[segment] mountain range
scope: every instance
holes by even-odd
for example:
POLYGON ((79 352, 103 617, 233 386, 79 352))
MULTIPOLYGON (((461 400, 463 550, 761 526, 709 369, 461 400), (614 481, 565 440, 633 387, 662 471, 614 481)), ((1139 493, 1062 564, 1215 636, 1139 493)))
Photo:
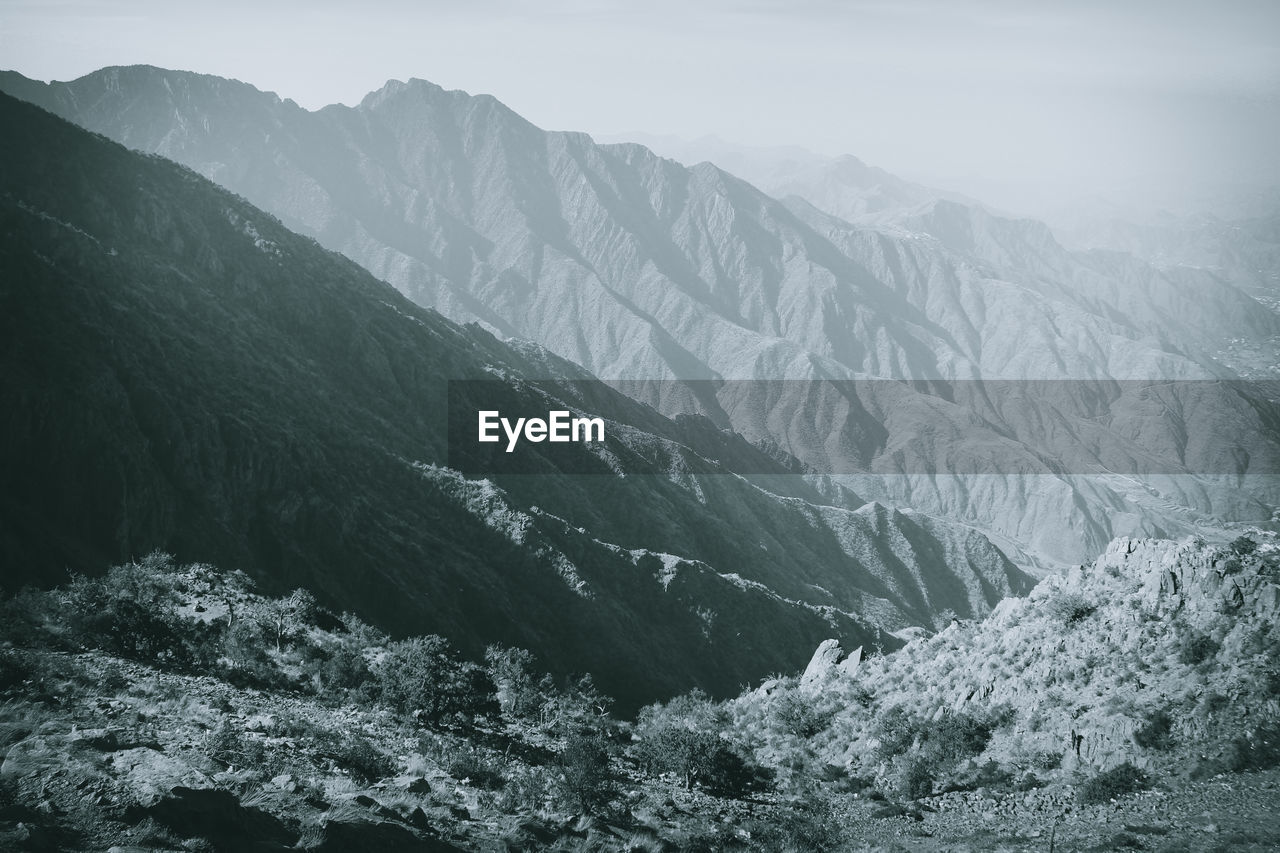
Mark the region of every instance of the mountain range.
MULTIPOLYGON (((1140 390, 1110 390, 1101 422, 1105 445, 1129 447, 1118 463, 1087 441, 1065 461, 1044 449, 1042 423, 1063 421, 1035 392, 1002 410, 962 383, 992 380, 1142 380, 1160 383, 1235 379, 1273 360, 1280 315, 1234 286, 1200 270, 1158 267, 1119 252, 1066 250, 1042 222, 1011 218, 920 188, 849 159, 828 163, 791 189, 855 187, 864 215, 844 220, 796 194, 781 201, 707 162, 689 168, 634 144, 598 145, 584 134, 542 132, 491 97, 446 90, 422 80, 392 81, 354 107, 333 105, 314 112, 238 81, 148 67, 108 68, 71 82, 44 84, 6 72, 0 88, 131 147, 181 162, 278 217, 286 226, 357 262, 416 302, 459 322, 477 322, 504 340, 530 340, 668 414, 697 413, 763 447, 777 447, 808 467, 811 488, 836 489, 980 529, 1027 567, 1049 568, 1090 559, 1115 535, 1179 535, 1233 522, 1266 523, 1280 500, 1271 387, 1232 387, 1194 406, 1160 404, 1169 417, 1150 418, 1140 390), (884 395, 829 390, 865 378, 924 381, 884 395), (1217 443, 1240 464, 1224 466, 1168 449, 1217 443), (995 476, 971 476, 973 465, 952 465, 950 455, 1003 461, 995 476), (938 420, 953 438, 940 456, 919 429, 938 420), (732 380, 791 381, 790 393, 772 394, 732 380), (814 424, 844 424, 835 442, 813 432, 814 424), (679 380, 711 382, 712 394, 681 390, 679 380), (1169 462, 1153 475, 1145 459, 1169 462)), ((1098 425, 1071 417, 1067 431, 1098 425)), ((824 201, 830 209, 853 217, 855 209, 824 201)))
POLYGON ((364 270, 178 164, 129 150, 19 101, 4 96, 0 164, 2 347, 0 351, 0 473, 7 484, 0 530, 6 587, 52 582, 163 546, 190 559, 233 564, 271 591, 306 586, 331 607, 353 610, 395 633, 443 633, 475 659, 494 641, 529 648, 555 673, 589 672, 626 707, 693 686, 727 694, 767 672, 796 668, 825 636, 893 649, 896 630, 936 621, 945 610, 973 616, 1030 587, 1028 578, 980 533, 960 525, 870 502, 835 486, 821 492, 746 440, 697 417, 670 418, 591 379, 581 368, 531 344, 507 345, 477 325, 461 326, 414 304, 364 270), (455 468, 486 467, 478 446, 450 440, 450 419, 479 405, 469 389, 497 381, 513 409, 587 412, 607 419, 606 442, 530 452, 517 472, 469 479, 455 468))

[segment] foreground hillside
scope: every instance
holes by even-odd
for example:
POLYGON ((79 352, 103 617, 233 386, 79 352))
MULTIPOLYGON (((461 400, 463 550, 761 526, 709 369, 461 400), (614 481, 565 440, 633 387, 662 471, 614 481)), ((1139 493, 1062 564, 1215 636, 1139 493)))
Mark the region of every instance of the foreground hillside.
POLYGON ((480 662, 467 661, 438 636, 394 641, 350 615, 329 614, 304 590, 277 599, 258 595, 245 575, 204 565, 179 566, 160 553, 50 592, 25 591, 0 609, 0 848, 20 850, 287 850, 1008 850, 1269 850, 1280 842, 1275 806, 1280 791, 1280 672, 1277 667, 1280 548, 1273 537, 1252 533, 1225 547, 1196 542, 1117 542, 1101 560, 1070 578, 1045 580, 1027 599, 1009 601, 983 623, 958 625, 895 652, 858 662, 825 643, 804 675, 775 678, 729 702, 714 703, 698 691, 647 707, 630 723, 610 716, 610 700, 587 679, 552 680, 526 651, 492 646, 480 662))

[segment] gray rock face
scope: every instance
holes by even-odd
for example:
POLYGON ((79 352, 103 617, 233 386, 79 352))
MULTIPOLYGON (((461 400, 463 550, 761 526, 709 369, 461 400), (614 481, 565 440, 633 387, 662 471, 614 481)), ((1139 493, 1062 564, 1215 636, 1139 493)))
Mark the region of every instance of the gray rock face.
POLYGON ((801 677, 801 685, 813 685, 822 681, 838 672, 844 675, 853 675, 862 661, 862 648, 858 647, 851 652, 845 651, 837 639, 828 639, 819 645, 801 677))
POLYGON ((815 742, 816 753, 828 761, 864 762, 883 741, 865 697, 871 695, 880 709, 898 706, 921 719, 939 720, 948 713, 1001 714, 1006 720, 976 761, 1017 759, 1043 751, 1062 758, 1063 768, 1095 772, 1127 761, 1146 767, 1219 767, 1245 735, 1271 723, 1275 713, 1276 589, 1280 571, 1280 538, 1254 529, 1225 545, 1194 537, 1183 540, 1119 539, 1094 561, 1042 580, 1028 596, 1002 602, 984 620, 959 620, 930 636, 916 636, 893 654, 868 658, 851 678, 838 673, 839 644, 823 642, 800 684, 743 695, 735 711, 745 730, 756 724, 750 714, 797 691, 799 699, 837 708, 830 735, 815 742), (1164 715, 1169 737, 1164 742, 1139 732, 1164 715))

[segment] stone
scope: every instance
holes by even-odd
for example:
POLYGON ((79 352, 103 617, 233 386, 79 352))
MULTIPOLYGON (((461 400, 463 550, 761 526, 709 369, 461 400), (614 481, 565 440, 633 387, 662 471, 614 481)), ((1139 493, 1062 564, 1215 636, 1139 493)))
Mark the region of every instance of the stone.
POLYGON ((200 789, 210 787, 211 781, 207 775, 183 761, 166 755, 149 747, 139 747, 112 753, 109 760, 129 788, 137 802, 144 807, 152 805, 176 788, 200 789))
POLYGON ((277 788, 288 793, 294 793, 299 789, 299 785, 292 775, 287 773, 276 776, 271 779, 271 784, 277 788))
MULTIPOLYGON (((845 651, 838 640, 833 638, 823 641, 815 651, 801 678, 801 684, 812 685, 827 678, 835 672, 841 672, 851 676, 857 669, 862 659, 862 647, 860 646, 851 653, 845 651)), ((758 689, 768 695, 767 683, 758 689)))

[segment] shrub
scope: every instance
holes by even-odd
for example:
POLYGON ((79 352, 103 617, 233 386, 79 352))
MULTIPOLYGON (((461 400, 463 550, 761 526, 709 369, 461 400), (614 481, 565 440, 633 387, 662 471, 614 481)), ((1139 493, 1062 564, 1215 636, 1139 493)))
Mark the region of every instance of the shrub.
POLYGON ((1261 727, 1248 734, 1236 737, 1232 742, 1227 759, 1227 767, 1234 772, 1239 772, 1270 769, 1280 764, 1280 723, 1273 723, 1261 727))
POLYGON ((1173 743, 1172 730, 1173 719, 1167 711, 1160 709, 1148 714, 1143 725, 1134 732, 1133 738, 1136 744, 1144 749, 1165 750, 1171 747, 1173 743))
POLYGON ((1096 605, 1092 604, 1079 593, 1061 591, 1046 603, 1047 612, 1057 620, 1068 626, 1079 623, 1092 614, 1096 609, 1096 605))
POLYGON ((1035 753, 1032 757, 1032 762, 1034 766, 1042 770, 1054 770, 1061 766, 1063 755, 1061 752, 1049 750, 1042 750, 1035 753))
POLYGON ((353 778, 365 784, 370 784, 395 774, 397 770, 396 764, 387 756, 362 736, 347 733, 330 741, 325 752, 338 767, 349 772, 353 778))
MULTIPOLYGON (((843 825, 837 812, 828 798, 819 795, 808 797, 805 801, 781 807, 770 813, 767 819, 752 823, 749 827, 753 844, 757 849, 774 850, 841 850, 846 842, 843 825)), ((727 845, 715 849, 733 849, 727 845)))
POLYGON ((847 768, 832 764, 826 764, 818 772, 818 779, 824 789, 840 793, 860 793, 873 785, 875 781, 870 778, 857 775, 853 773, 847 768))
POLYGON ((613 700, 596 688, 590 674, 570 681, 563 690, 552 692, 549 687, 539 714, 539 723, 545 729, 553 731, 562 738, 577 734, 604 733, 613 726, 609 713, 613 700))
POLYGON ((98 648, 115 655, 158 664, 183 663, 185 650, 174 613, 174 599, 169 579, 161 573, 161 561, 148 559, 147 565, 132 563, 111 568, 105 578, 91 578, 81 575, 74 576, 61 595, 62 620, 72 641, 83 646, 98 648))
POLYGON ((893 706, 882 713, 875 724, 879 745, 878 750, 883 758, 887 758, 904 753, 913 745, 918 732, 919 723, 903 706, 893 706))
POLYGON ((469 780, 475 787, 487 790, 500 790, 506 782, 503 763, 492 760, 483 752, 473 747, 468 747, 461 750, 449 763, 445 770, 456 780, 469 780))
POLYGON ((236 619, 223 630, 221 648, 222 654, 230 670, 226 675, 232 683, 243 683, 266 688, 280 686, 285 679, 267 653, 266 641, 256 623, 246 619, 236 619))
POLYGON ((264 634, 275 646, 277 651, 281 651, 285 645, 294 643, 314 621, 316 613, 316 602, 314 596, 306 589, 297 589, 287 597, 276 599, 262 599, 254 602, 245 615, 257 624, 264 634))
POLYGON ((263 759, 263 748, 260 742, 245 737, 238 727, 232 724, 230 718, 224 717, 216 728, 206 735, 203 746, 203 752, 210 758, 227 766, 250 767, 260 765, 263 759))
POLYGON ((597 811, 611 800, 615 793, 613 775, 610 769, 610 752, 608 740, 598 734, 570 736, 560 756, 559 763, 562 774, 559 780, 558 789, 561 798, 567 805, 588 814, 597 811))
POLYGON ((773 714, 778 725, 785 731, 797 737, 807 739, 812 737, 824 730, 830 725, 835 709, 819 710, 811 699, 804 698, 793 692, 788 692, 772 703, 773 714))
POLYGON ((1151 786, 1145 773, 1128 762, 1096 775, 1082 784, 1077 791, 1081 802, 1087 804, 1103 803, 1137 791, 1144 790, 1151 786))
POLYGON ((426 723, 469 722, 477 715, 497 713, 499 709, 492 681, 480 667, 462 660, 443 637, 436 636, 412 638, 391 644, 375 674, 381 697, 388 705, 400 711, 413 714, 426 723))
POLYGON ((1209 636, 1196 632, 1192 632, 1185 637, 1181 643, 1178 652, 1178 659, 1182 664, 1192 666, 1200 664, 1216 654, 1221 646, 1209 636))
POLYGON ((349 612, 344 612, 339 619, 352 641, 363 647, 368 647, 384 645, 388 639, 387 635, 379 629, 365 622, 356 614, 349 612))
POLYGON ((363 648, 353 641, 341 642, 327 658, 318 665, 316 672, 319 678, 322 690, 331 693, 335 693, 358 688, 371 681, 373 677, 365 658, 363 648))
POLYGON ((0 653, 0 691, 7 691, 14 688, 20 687, 27 678, 29 673, 28 669, 16 655, 6 651, 0 653))
POLYGON ((946 764, 979 754, 986 746, 999 720, 994 717, 985 717, 948 710, 935 719, 914 716, 899 705, 881 715, 877 725, 882 756, 887 758, 904 753, 915 745, 921 755, 939 764, 946 764))
POLYGON ((920 757, 907 763, 902 772, 899 783, 903 796, 913 800, 921 799, 932 794, 934 782, 934 764, 920 757))
POLYGON ((1230 543, 1229 547, 1237 556, 1246 557, 1252 555, 1257 549, 1258 545, 1255 541, 1246 535, 1242 535, 1230 543))
POLYGON ((689 790, 696 783, 710 792, 726 797, 739 798, 767 788, 773 779, 768 771, 745 758, 714 732, 693 730, 679 725, 667 724, 649 730, 636 748, 634 754, 639 764, 650 773, 673 773, 689 790))
POLYGON ((944 762, 952 762, 979 754, 985 749, 996 726, 997 720, 958 712, 947 711, 939 719, 931 721, 922 728, 922 751, 944 762))
POLYGON ((534 656, 528 650, 491 645, 485 651, 486 669, 496 688, 497 698, 503 713, 513 720, 537 719, 541 716, 550 696, 554 691, 550 677, 545 674, 538 675, 534 667, 534 656))
POLYGON ((724 727, 728 721, 728 716, 723 706, 713 702, 706 692, 697 687, 687 693, 676 696, 666 703, 654 703, 642 709, 637 718, 637 729, 658 728, 668 725, 678 725, 686 728, 705 731, 718 730, 724 727))

